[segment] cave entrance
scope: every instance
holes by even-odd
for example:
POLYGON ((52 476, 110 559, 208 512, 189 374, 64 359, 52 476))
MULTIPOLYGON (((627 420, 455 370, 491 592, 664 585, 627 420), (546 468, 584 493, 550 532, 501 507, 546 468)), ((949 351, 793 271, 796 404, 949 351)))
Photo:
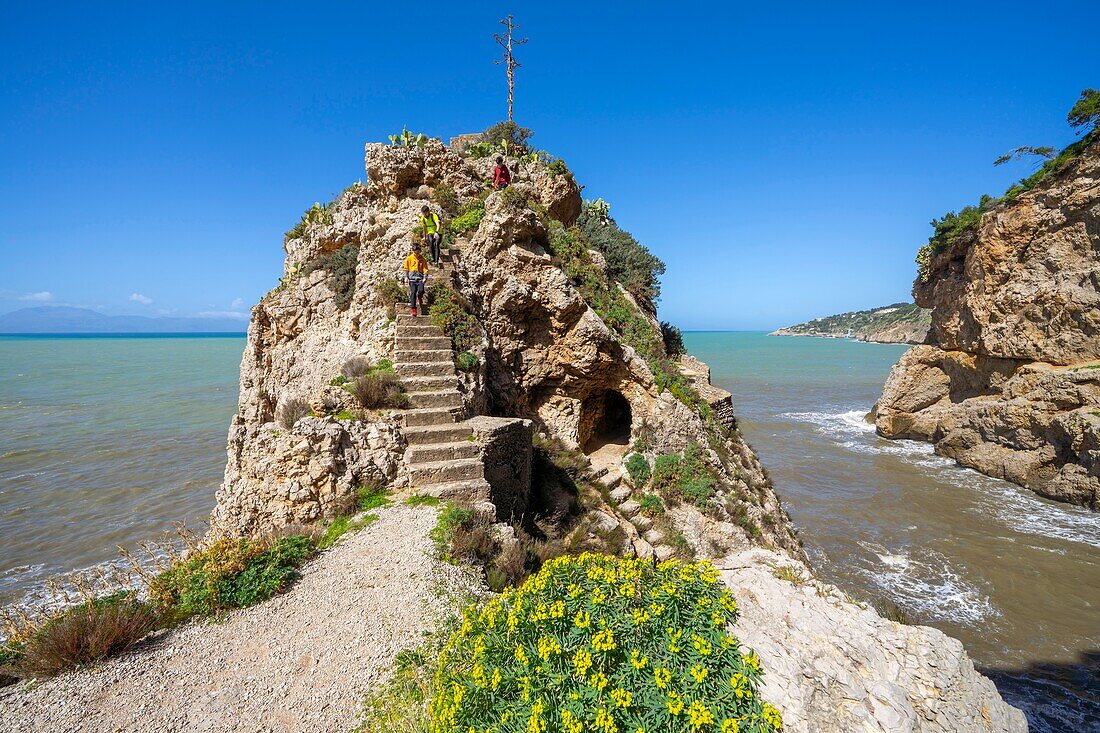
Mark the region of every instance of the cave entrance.
POLYGON ((580 445, 585 453, 591 455, 604 449, 616 451, 621 455, 629 444, 632 420, 631 407, 626 398, 618 391, 609 390, 589 396, 582 404, 580 432, 580 445))

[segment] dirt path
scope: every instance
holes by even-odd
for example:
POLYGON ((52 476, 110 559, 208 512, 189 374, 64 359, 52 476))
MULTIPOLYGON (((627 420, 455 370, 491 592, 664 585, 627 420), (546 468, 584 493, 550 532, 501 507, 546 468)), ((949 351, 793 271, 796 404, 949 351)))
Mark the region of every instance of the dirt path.
POLYGON ((429 534, 436 521, 435 509, 394 506, 379 510, 379 520, 305 566, 301 578, 288 592, 258 606, 235 612, 219 623, 196 622, 147 642, 141 648, 89 671, 72 672, 36 685, 25 683, 0 690, 0 731, 128 731, 142 732, 181 731, 348 731, 354 726, 366 692, 385 677, 397 652, 415 646, 441 612, 440 587, 452 593, 470 586, 465 572, 435 560, 429 534))

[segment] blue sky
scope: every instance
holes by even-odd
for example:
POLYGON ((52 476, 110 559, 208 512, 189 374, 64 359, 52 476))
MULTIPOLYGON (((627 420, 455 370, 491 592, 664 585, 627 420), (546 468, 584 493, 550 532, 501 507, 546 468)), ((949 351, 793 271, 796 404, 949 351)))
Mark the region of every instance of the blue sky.
POLYGON ((689 329, 766 329, 818 316, 908 299, 915 250, 928 239, 929 219, 1002 190, 1032 169, 1025 161, 994 169, 992 159, 1016 145, 1063 145, 1075 139, 1064 118, 1083 87, 1100 87, 1100 5, 1094 2, 966 4, 659 4, 247 3, 191 3, 175 6, 144 4, 3 4, 0 29, 0 312, 43 303, 86 305, 108 313, 243 314, 281 275, 282 235, 309 205, 362 178, 362 144, 408 128, 443 137, 484 128, 505 115, 505 87, 492 36, 502 15, 513 11, 531 41, 519 50, 516 117, 536 132, 533 143, 565 158, 590 198, 605 197, 620 224, 667 262, 661 316, 689 329))

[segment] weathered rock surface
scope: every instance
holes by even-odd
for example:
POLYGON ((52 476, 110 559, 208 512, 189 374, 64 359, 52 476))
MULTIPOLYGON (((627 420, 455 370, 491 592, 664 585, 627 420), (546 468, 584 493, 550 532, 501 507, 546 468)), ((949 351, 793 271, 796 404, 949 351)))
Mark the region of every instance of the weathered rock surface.
POLYGON ((1022 733, 1028 729, 1024 714, 1003 702, 991 681, 976 672, 961 643, 932 628, 904 625, 881 618, 872 610, 845 600, 843 594, 834 587, 810 580, 798 584, 773 576, 774 567, 800 567, 786 557, 760 550, 752 550, 728 556, 716 563, 739 604, 740 616, 734 626, 736 636, 758 654, 765 672, 761 695, 781 710, 787 733, 848 733, 854 731, 893 733, 991 733, 1022 733))
POLYGON ((913 284, 917 304, 933 309, 928 345, 910 349, 892 371, 874 413, 877 429, 883 436, 933 441, 937 452, 990 475, 1018 483, 1048 497, 1100 509, 1100 457, 1097 428, 1100 411, 1100 372, 1088 363, 1100 358, 1100 142, 1094 142, 1075 160, 1034 189, 984 214, 976 233, 961 238, 931 260, 928 280, 913 284))

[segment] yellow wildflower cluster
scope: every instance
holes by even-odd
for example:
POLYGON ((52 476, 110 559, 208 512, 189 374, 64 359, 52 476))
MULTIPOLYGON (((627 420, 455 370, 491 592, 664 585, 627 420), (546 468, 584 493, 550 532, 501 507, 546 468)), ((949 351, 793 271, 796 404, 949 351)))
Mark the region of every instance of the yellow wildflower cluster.
POLYGON ((718 582, 719 572, 708 562, 667 561, 654 566, 651 562, 591 554, 551 559, 519 589, 510 589, 486 603, 466 609, 458 629, 440 653, 433 682, 430 708, 432 733, 533 733, 598 731, 602 733, 643 733, 670 730, 713 733, 768 733, 782 728, 780 712, 759 700, 760 660, 726 632, 738 609, 731 593, 718 582))

